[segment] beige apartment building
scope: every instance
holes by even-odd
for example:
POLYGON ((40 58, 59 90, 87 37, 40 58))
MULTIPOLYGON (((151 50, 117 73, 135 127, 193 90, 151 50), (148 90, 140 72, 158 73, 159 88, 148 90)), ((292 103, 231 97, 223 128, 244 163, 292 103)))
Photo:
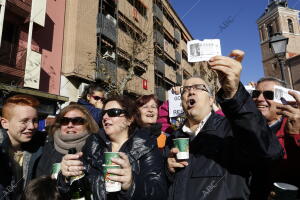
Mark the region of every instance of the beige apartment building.
POLYGON ((87 0, 83 1, 79 0, 67 0, 66 7, 64 39, 61 84, 61 95, 70 97, 71 101, 76 101, 84 86, 92 82, 98 82, 109 88, 108 86, 113 83, 119 85, 128 72, 129 66, 134 66, 134 76, 127 84, 124 94, 136 97, 143 94, 156 94, 160 100, 166 100, 166 91, 173 86, 182 84, 182 80, 190 77, 193 73, 193 67, 187 60, 187 42, 193 38, 172 7, 168 0, 155 0, 151 1, 143 0, 87 0))
POLYGON ((269 5, 261 17, 257 21, 260 37, 260 42, 262 53, 262 60, 264 68, 264 72, 265 76, 269 76, 276 77, 281 79, 282 75, 280 70, 280 66, 277 59, 269 47, 269 41, 272 35, 276 33, 281 33, 285 37, 289 39, 285 58, 286 60, 284 70, 283 70, 285 75, 287 84, 292 88, 300 90, 300 69, 299 71, 300 60, 298 55, 300 55, 300 38, 299 15, 299 10, 296 10, 289 8, 286 0, 273 0, 269 1, 269 5))

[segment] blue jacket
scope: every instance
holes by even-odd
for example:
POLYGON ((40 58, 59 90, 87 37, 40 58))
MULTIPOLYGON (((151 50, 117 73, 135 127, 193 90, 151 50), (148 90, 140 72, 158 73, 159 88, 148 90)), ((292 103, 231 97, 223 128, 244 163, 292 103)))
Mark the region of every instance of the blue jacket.
POLYGON ((77 103, 84 106, 88 111, 89 109, 90 114, 91 114, 98 125, 100 125, 102 119, 101 115, 102 111, 102 109, 96 108, 96 107, 85 100, 83 99, 79 99, 77 103))
POLYGON ((22 193, 23 189, 27 185, 29 181, 35 178, 35 173, 38 161, 42 153, 45 140, 47 134, 43 132, 37 132, 35 134, 30 142, 22 144, 22 150, 24 151, 23 164, 23 178, 18 181, 14 171, 13 164, 13 158, 9 155, 10 147, 11 143, 9 137, 5 129, 0 129, 0 200, 11 200, 18 199, 22 193))

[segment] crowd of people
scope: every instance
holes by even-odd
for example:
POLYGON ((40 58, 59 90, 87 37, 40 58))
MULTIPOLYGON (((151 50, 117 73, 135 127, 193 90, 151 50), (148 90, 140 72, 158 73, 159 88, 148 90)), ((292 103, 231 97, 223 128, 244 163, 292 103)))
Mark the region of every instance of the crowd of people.
POLYGON ((296 102, 291 105, 285 105, 274 102, 274 85, 285 86, 283 81, 271 77, 259 79, 251 96, 240 82, 240 74, 242 70, 241 62, 245 53, 239 50, 233 50, 229 56, 215 56, 208 61, 210 68, 218 73, 221 87, 218 91, 213 91, 212 86, 207 83, 203 77, 196 75, 186 80, 183 86, 174 88, 174 92, 180 93, 185 119, 177 129, 172 129, 167 119, 167 102, 160 103, 154 95, 144 95, 135 100, 125 96, 107 96, 104 89, 94 83, 89 86, 77 103, 73 103, 60 110, 53 123, 43 132, 38 132, 38 100, 29 95, 19 94, 7 98, 3 105, 1 117, 0 142, 0 200, 24 199, 74 199, 70 194, 75 178, 84 175, 93 199, 183 200, 206 199, 220 200, 239 199, 267 200, 272 197, 274 183, 281 182, 300 187, 300 161, 300 107, 300 95, 290 91, 296 102), (119 156, 111 159, 119 168, 108 169, 107 173, 115 174, 109 180, 121 183, 121 190, 117 192, 107 192, 105 184, 104 162, 105 152, 118 152, 119 156), (181 160, 176 157, 180 150, 174 147, 173 138, 189 138, 189 159, 181 160), (59 166, 56 176, 53 176, 53 166, 59 166), (70 153, 69 149, 76 149, 77 153, 70 153), (214 108, 215 104, 219 104, 218 112, 214 108))

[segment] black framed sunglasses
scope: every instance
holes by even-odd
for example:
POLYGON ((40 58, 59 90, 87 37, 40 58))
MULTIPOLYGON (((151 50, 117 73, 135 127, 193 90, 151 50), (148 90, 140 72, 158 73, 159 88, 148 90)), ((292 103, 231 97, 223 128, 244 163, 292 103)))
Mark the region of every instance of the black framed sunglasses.
POLYGON ((117 117, 121 115, 122 114, 128 115, 126 114, 128 114, 127 111, 123 110, 124 109, 113 108, 112 109, 104 110, 102 110, 102 117, 107 113, 109 117, 117 117))
POLYGON ((273 91, 269 91, 267 90, 262 92, 258 90, 253 90, 252 93, 252 98, 258 98, 260 95, 262 93, 265 99, 272 100, 274 99, 274 93, 273 91))
POLYGON ((95 99, 93 100, 100 101, 98 100, 104 101, 106 99, 104 97, 96 96, 91 96, 95 99))
POLYGON ((60 120, 60 124, 63 125, 68 125, 70 122, 74 125, 84 125, 86 123, 86 119, 85 119, 81 117, 67 118, 69 117, 62 117, 60 120))

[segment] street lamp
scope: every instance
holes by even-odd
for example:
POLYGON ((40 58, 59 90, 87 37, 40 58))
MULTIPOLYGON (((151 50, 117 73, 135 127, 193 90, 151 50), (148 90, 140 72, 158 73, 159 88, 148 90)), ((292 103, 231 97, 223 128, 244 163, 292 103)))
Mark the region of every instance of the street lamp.
POLYGON ((276 33, 270 38, 269 43, 269 49, 270 47, 273 53, 274 53, 276 58, 277 58, 280 65, 281 74, 282 76, 282 80, 285 81, 284 69, 285 61, 286 48, 288 43, 288 38, 287 38, 283 36, 279 33, 276 33))

